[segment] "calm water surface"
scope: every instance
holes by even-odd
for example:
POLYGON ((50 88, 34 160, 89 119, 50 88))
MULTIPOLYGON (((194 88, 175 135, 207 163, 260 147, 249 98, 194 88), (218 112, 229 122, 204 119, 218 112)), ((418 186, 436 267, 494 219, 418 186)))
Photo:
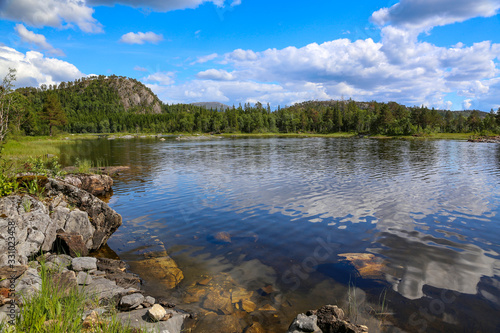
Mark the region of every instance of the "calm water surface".
POLYGON ((199 278, 208 277, 223 287, 230 281, 231 288, 241 288, 252 293, 252 301, 257 307, 252 313, 241 312, 238 321, 243 330, 257 320, 271 331, 284 332, 295 314, 327 304, 338 304, 350 311, 351 318, 368 325, 371 331, 446 332, 500 332, 500 145, 471 143, 459 141, 421 141, 322 138, 252 138, 205 141, 186 141, 146 139, 85 141, 74 147, 64 147, 65 164, 71 164, 76 156, 103 161, 109 165, 129 165, 132 169, 116 178, 110 205, 122 215, 124 223, 108 242, 111 249, 144 279, 144 287, 153 294, 166 297, 178 303, 178 307, 197 312, 202 321, 207 309, 203 294, 198 301, 187 301, 186 296, 200 289, 199 278), (132 264, 147 255, 165 249, 176 262, 185 278, 174 290, 165 289, 158 278, 132 264), (217 239, 222 231, 227 239, 217 239))

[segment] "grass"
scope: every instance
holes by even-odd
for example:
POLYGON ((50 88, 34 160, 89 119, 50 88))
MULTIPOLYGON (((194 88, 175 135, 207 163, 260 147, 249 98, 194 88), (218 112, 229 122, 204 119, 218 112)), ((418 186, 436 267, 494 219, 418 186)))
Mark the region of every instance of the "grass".
POLYGON ((0 331, 4 332, 25 332, 58 333, 67 332, 71 333, 90 332, 111 333, 126 332, 136 332, 136 330, 127 326, 123 326, 117 319, 115 314, 108 315, 107 317, 100 317, 94 325, 86 325, 82 318, 85 312, 95 306, 96 302, 92 300, 84 293, 79 291, 77 287, 68 288, 57 283, 52 277, 52 273, 43 262, 40 266, 40 275, 42 279, 42 286, 39 293, 28 299, 23 299, 23 304, 13 326, 4 322, 0 324, 0 331))

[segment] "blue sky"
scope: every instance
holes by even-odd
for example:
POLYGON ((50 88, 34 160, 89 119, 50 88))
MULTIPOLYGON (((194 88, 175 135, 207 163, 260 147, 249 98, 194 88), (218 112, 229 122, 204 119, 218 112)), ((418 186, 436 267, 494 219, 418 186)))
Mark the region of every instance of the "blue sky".
POLYGON ((306 100, 353 99, 363 101, 395 101, 408 105, 425 105, 438 108, 457 110, 474 108, 487 111, 500 108, 500 0, 438 0, 330 1, 310 0, 305 4, 291 1, 223 0, 0 0, 0 75, 4 76, 10 66, 18 70, 17 86, 37 86, 41 84, 54 84, 93 74, 130 76, 144 82, 166 103, 217 101, 230 104, 263 102, 283 106, 306 100))

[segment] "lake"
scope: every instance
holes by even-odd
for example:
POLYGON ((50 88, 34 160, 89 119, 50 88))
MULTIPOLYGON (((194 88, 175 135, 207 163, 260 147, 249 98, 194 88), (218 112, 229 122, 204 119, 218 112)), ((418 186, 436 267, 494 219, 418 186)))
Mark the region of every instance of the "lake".
POLYGON ((173 137, 162 141, 154 138, 123 140, 85 140, 73 146, 62 146, 62 163, 69 166, 78 157, 109 165, 129 165, 131 169, 116 177, 110 204, 123 218, 123 224, 108 242, 109 248, 143 278, 145 290, 153 295, 166 297, 180 308, 199 314, 194 332, 210 328, 225 333, 224 327, 235 324, 241 331, 258 321, 271 332, 284 332, 297 313, 336 303, 348 312, 352 321, 369 326, 371 332, 500 332, 500 145, 441 140, 414 140, 351 138, 228 138, 205 141, 178 141, 173 137), (142 264, 166 253, 175 261, 184 278, 175 288, 169 290, 155 268, 142 264))

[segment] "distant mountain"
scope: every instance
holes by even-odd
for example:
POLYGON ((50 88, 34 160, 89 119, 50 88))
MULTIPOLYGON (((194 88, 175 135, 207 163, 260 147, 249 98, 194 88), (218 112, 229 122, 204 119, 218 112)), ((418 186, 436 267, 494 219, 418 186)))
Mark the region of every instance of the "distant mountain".
POLYGON ((230 108, 230 106, 224 104, 219 102, 195 102, 197 103, 192 103, 190 104, 195 106, 202 107, 203 107, 207 109, 219 110, 220 111, 225 110, 230 108))

